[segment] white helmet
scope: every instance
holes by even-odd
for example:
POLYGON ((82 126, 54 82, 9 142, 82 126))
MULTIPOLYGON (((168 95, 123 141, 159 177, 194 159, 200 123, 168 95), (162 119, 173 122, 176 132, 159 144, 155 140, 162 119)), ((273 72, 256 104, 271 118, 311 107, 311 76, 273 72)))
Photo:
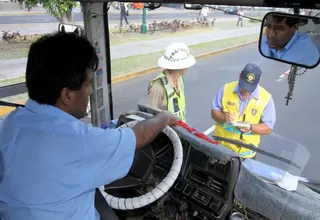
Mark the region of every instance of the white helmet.
POLYGON ((165 51, 164 56, 160 57, 158 61, 158 66, 164 69, 172 70, 176 70, 185 69, 190 67, 194 65, 196 62, 195 58, 191 55, 189 49, 187 45, 183 43, 173 43, 169 45, 165 51))

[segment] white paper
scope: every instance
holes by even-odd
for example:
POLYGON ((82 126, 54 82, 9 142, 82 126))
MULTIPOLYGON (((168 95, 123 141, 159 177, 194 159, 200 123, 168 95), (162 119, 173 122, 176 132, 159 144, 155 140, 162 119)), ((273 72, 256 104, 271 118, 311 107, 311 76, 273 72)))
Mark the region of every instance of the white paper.
POLYGON ((241 122, 231 122, 234 127, 249 128, 250 128, 250 124, 241 122))
POLYGON ((298 179, 296 176, 289 174, 291 173, 286 172, 286 173, 281 182, 275 182, 275 184, 282 188, 287 190, 288 191, 295 191, 297 189, 299 180, 298 179))
POLYGON ((250 124, 249 123, 241 122, 228 122, 223 125, 228 125, 226 126, 231 125, 234 127, 249 128, 250 128, 250 124))
POLYGON ((263 179, 272 184, 274 184, 288 191, 295 191, 297 188, 299 180, 298 177, 291 174, 285 171, 268 165, 255 160, 247 159, 241 164, 248 168, 249 171, 259 176, 263 179))

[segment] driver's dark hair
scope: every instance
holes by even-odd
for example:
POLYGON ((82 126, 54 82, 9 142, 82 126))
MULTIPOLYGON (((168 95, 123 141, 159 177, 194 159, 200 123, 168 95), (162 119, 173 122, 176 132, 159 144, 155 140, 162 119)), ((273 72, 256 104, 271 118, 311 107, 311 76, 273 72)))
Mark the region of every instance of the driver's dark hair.
POLYGON ((278 23, 278 22, 282 22, 284 18, 285 20, 286 18, 286 24, 290 27, 291 27, 299 23, 300 21, 300 19, 299 18, 289 17, 277 15, 272 15, 272 19, 278 23))
POLYGON ((94 72, 97 69, 98 59, 95 49, 92 45, 86 38, 78 36, 73 33, 55 33, 57 34, 47 35, 42 37, 30 45, 26 70, 26 84, 29 97, 41 104, 55 105, 63 88, 68 88, 72 90, 80 90, 87 79, 87 70, 91 68, 94 72))

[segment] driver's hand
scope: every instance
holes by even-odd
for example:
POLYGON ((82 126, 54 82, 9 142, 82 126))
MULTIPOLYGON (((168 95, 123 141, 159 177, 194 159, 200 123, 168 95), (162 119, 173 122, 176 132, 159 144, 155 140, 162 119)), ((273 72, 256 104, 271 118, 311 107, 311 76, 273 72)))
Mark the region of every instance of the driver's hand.
POLYGON ((233 113, 229 112, 225 112, 225 121, 227 122, 231 122, 235 121, 236 117, 237 116, 233 113))
POLYGON ((174 125, 178 122, 178 118, 170 112, 168 111, 163 111, 160 113, 158 114, 162 114, 167 121, 167 125, 169 126, 174 125))

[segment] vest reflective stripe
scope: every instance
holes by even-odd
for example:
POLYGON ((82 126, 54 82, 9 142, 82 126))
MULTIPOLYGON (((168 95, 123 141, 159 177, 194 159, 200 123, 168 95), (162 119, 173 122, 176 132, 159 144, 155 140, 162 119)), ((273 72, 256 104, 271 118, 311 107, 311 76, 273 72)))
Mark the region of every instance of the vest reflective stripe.
POLYGON ((156 80, 160 79, 162 84, 164 87, 166 91, 167 103, 167 110, 171 112, 178 117, 184 122, 186 122, 185 102, 184 85, 184 81, 182 76, 180 76, 179 81, 180 88, 179 95, 177 94, 169 82, 165 74, 161 72, 149 85, 149 89, 150 89, 152 85, 156 80))
MULTIPOLYGON (((270 93, 260 86, 259 87, 259 99, 251 98, 251 99, 242 114, 240 116, 240 103, 238 93, 234 92, 234 90, 238 84, 238 81, 229 83, 224 86, 224 91, 222 99, 222 106, 223 110, 228 111, 235 113, 239 121, 244 122, 244 114, 245 116, 245 121, 252 124, 259 124, 264 110, 267 105, 269 100, 271 96, 270 93)), ((260 135, 251 133, 247 134, 243 134, 237 129, 232 127, 222 126, 221 124, 217 123, 215 128, 214 135, 222 137, 241 141, 248 144, 252 144, 257 147, 260 142, 260 135)), ((233 144, 227 143, 223 141, 219 143, 237 153, 244 158, 251 158, 255 156, 256 152, 243 148, 237 146, 233 144)))

